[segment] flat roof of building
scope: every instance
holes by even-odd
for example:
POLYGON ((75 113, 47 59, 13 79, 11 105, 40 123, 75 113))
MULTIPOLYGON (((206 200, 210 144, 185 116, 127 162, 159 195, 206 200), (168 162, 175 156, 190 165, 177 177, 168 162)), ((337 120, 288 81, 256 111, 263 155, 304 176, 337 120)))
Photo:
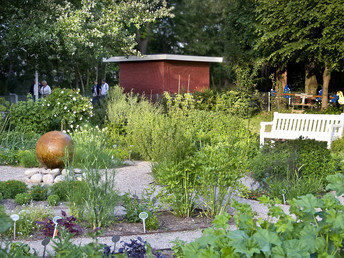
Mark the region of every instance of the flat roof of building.
POLYGON ((140 57, 136 56, 128 56, 130 57, 123 56, 119 56, 113 57, 106 59, 104 57, 103 62, 131 62, 150 61, 161 61, 166 60, 183 61, 200 62, 219 63, 223 62, 223 57, 219 57, 197 56, 185 55, 163 54, 154 54, 152 55, 145 55, 140 57))

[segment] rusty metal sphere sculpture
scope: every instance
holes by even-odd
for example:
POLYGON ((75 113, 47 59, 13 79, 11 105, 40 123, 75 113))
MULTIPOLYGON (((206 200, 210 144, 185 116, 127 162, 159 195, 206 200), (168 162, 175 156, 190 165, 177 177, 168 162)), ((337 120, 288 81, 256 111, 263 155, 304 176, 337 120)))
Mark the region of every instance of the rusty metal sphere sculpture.
POLYGON ((64 161, 66 160, 65 156, 68 152, 69 161, 72 161, 74 151, 73 142, 70 136, 62 132, 58 131, 51 131, 46 133, 40 137, 36 145, 36 155, 38 160, 44 167, 52 169, 55 168, 61 168, 65 166, 64 161))

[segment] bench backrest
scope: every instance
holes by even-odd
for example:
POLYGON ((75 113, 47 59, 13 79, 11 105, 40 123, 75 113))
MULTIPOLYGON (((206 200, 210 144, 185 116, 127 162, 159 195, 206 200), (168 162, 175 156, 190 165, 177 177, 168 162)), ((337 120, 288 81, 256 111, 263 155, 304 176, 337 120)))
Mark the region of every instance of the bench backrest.
MULTIPOLYGON (((281 113, 275 112, 271 132, 277 132, 290 133, 297 134, 301 136, 307 136, 313 134, 321 135, 322 134, 328 134, 331 125, 336 124, 344 124, 344 112, 340 115, 314 114, 303 114, 281 113)), ((337 127, 334 131, 334 135, 335 135, 341 132, 337 127)))

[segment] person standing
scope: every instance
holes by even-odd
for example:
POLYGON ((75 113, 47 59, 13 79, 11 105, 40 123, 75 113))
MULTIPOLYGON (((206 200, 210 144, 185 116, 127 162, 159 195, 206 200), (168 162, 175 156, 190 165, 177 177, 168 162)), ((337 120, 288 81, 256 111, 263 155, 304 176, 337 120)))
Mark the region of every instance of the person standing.
POLYGON ((48 86, 46 81, 42 81, 42 86, 40 90, 40 93, 43 98, 47 97, 46 96, 51 94, 51 89, 49 85, 48 86))
MULTIPOLYGON (((36 101, 35 90, 35 86, 36 82, 34 80, 34 82, 30 88, 29 92, 32 96, 34 101, 36 101)), ((37 87, 38 85, 38 92, 39 90, 41 86, 42 85, 38 83, 37 87)))
POLYGON ((101 91, 101 88, 97 81, 95 80, 93 85, 92 88, 92 102, 93 106, 96 104, 100 105, 99 100, 100 95, 101 91))
POLYGON ((106 82, 104 78, 102 81, 101 90, 101 94, 100 94, 102 98, 105 98, 109 90, 109 86, 106 82))

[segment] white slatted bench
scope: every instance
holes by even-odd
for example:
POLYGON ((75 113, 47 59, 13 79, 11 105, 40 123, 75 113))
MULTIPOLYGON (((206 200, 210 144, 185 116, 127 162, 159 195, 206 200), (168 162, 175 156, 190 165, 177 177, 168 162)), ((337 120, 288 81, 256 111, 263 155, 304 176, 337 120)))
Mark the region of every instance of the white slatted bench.
POLYGON ((275 112, 273 122, 261 122, 260 139, 260 145, 263 146, 266 139, 283 139, 290 140, 297 139, 301 137, 307 139, 313 139, 319 141, 327 141, 327 148, 330 149, 332 141, 342 137, 344 124, 344 112, 340 115, 312 114, 301 114, 281 113, 275 112), (266 132, 265 130, 267 125, 272 125, 271 132, 266 132))

